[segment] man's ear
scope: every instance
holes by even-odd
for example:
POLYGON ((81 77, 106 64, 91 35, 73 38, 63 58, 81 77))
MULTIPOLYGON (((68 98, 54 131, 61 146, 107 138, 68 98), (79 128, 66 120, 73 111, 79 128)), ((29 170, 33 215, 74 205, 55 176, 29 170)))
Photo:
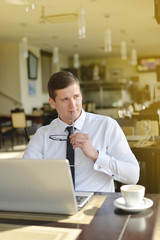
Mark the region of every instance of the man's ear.
POLYGON ((55 109, 55 102, 50 96, 49 98, 49 102, 52 109, 55 109))

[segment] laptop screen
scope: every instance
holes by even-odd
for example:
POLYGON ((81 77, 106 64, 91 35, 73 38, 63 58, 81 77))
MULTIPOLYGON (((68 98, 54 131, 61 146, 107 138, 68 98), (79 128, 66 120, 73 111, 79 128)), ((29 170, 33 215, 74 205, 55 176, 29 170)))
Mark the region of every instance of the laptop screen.
POLYGON ((0 202, 0 211, 11 211, 34 212, 46 213, 67 214, 71 215, 76 213, 78 211, 70 169, 68 160, 62 159, 52 160, 42 159, 38 160, 32 159, 0 159, 0 191, 1 195, 0 202))

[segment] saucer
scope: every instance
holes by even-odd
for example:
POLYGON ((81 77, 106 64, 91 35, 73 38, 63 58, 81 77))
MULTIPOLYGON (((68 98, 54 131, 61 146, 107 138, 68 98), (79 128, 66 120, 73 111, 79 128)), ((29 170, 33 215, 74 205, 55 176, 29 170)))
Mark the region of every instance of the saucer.
POLYGON ((125 201, 123 197, 119 198, 114 201, 114 205, 118 208, 119 208, 125 211, 132 212, 139 212, 149 208, 153 205, 153 201, 152 200, 147 198, 143 198, 143 200, 137 205, 133 207, 130 207, 126 206, 125 201))

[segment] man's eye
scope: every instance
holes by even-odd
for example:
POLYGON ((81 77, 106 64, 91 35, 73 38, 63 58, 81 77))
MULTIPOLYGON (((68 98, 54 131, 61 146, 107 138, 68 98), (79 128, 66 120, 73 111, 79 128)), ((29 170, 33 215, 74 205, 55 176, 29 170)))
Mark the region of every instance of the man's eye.
POLYGON ((74 97, 75 99, 79 98, 79 95, 75 95, 74 97))
POLYGON ((61 100, 63 102, 68 100, 69 99, 65 98, 61 100))

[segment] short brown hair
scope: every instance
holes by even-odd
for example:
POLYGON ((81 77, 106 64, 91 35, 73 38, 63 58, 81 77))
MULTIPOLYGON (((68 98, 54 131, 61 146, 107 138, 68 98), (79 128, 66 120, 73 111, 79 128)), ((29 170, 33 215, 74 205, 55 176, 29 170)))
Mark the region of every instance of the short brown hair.
POLYGON ((62 89, 63 89, 75 83, 78 83, 76 84, 80 85, 78 78, 73 74, 71 72, 63 71, 59 71, 61 72, 57 72, 53 74, 50 78, 48 82, 48 92, 50 97, 51 97, 54 101, 56 96, 55 94, 55 90, 62 89))

